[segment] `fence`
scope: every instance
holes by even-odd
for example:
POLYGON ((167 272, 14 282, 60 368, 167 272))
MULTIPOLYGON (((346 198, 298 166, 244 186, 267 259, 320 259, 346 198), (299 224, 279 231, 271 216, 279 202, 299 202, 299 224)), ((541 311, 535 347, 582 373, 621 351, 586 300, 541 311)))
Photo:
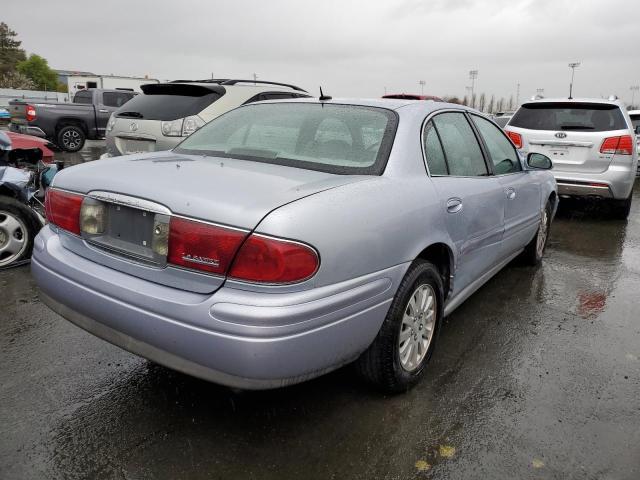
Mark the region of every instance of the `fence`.
POLYGON ((23 90, 0 88, 0 108, 6 108, 10 101, 18 99, 19 100, 25 100, 37 102, 37 101, 60 102, 69 102, 70 100, 68 93, 61 93, 48 91, 23 90))

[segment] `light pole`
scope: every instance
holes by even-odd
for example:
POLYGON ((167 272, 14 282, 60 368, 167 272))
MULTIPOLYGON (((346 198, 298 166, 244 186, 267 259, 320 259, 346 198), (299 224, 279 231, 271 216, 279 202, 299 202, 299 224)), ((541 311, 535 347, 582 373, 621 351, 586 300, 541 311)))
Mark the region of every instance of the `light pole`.
POLYGON ((421 87, 421 94, 424 95, 424 87, 426 84, 427 83, 423 80, 419 80, 419 82, 418 82, 421 87))
POLYGON ((640 91, 640 86, 636 86, 638 85, 634 86, 631 86, 630 89, 632 92, 632 96, 631 107, 634 108, 635 108, 635 93, 636 91, 640 91))
POLYGON ((572 70, 571 80, 570 85, 569 99, 572 99, 572 92, 573 84, 574 80, 575 68, 579 67, 582 64, 579 62, 573 62, 568 64, 568 65, 572 70))
POLYGON ((475 81, 478 75, 478 70, 470 70, 469 73, 469 77, 472 83, 471 84, 471 100, 470 98, 472 108, 475 108, 475 102, 474 93, 475 81))

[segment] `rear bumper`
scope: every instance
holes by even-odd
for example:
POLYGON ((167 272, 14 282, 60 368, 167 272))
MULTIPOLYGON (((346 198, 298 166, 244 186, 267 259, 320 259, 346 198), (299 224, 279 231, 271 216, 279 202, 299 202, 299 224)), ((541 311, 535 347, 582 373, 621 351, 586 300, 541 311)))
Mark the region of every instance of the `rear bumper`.
POLYGON ((636 176, 637 164, 622 166, 612 164, 607 171, 600 173, 581 173, 556 171, 552 170, 558 186, 558 194, 583 197, 589 196, 594 197, 618 199, 624 199, 628 198, 632 191, 636 176))
POLYGON ((32 261, 32 273, 42 293, 42 299, 50 308, 81 328, 124 349, 176 370, 224 385, 248 389, 274 388, 303 381, 339 367, 355 359, 374 339, 386 315, 394 293, 407 267, 402 265, 336 285, 289 293, 255 293, 224 286, 212 295, 201 295, 166 287, 119 272, 87 260, 67 250, 62 246, 58 235, 45 226, 36 239, 32 261))

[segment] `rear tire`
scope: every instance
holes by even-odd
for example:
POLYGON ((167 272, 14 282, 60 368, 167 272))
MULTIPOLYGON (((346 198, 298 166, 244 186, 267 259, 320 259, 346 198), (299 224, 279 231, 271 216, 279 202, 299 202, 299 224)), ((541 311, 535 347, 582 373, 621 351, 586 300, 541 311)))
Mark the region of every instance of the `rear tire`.
POLYGON ((633 191, 627 199, 619 200, 612 200, 612 217, 616 219, 625 220, 628 218, 631 208, 633 195, 633 191))
POLYGON ((83 129, 76 125, 67 125, 60 129, 57 135, 57 143, 59 147, 68 152, 76 152, 82 149, 86 140, 86 136, 83 129))
POLYGON ((34 238, 40 228, 39 223, 30 210, 21 203, 10 197, 0 196, 0 267, 6 267, 30 257, 32 253, 34 238))
POLYGON ((385 319, 373 343, 356 362, 355 366, 359 374, 367 381, 383 391, 390 393, 404 392, 414 386, 422 377, 433 352, 444 314, 443 285, 439 271, 432 263, 419 259, 412 264, 401 282, 385 319))
POLYGON ((542 260, 548 239, 551 222, 552 210, 551 201, 548 201, 543 211, 540 225, 534 237, 525 248, 521 256, 524 263, 531 266, 536 266, 540 264, 542 260))

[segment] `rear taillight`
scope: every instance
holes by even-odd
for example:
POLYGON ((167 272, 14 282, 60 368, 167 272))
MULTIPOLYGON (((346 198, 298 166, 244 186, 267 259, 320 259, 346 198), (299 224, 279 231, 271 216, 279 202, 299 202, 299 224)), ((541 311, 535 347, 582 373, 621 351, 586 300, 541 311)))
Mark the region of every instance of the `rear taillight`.
POLYGON ((235 254, 247 233, 243 231, 185 219, 180 217, 172 217, 169 226, 169 239, 167 261, 172 264, 198 270, 224 275, 227 271, 235 254))
POLYGON ((265 283, 274 283, 279 284, 301 282, 313 276, 319 267, 319 258, 315 250, 309 246, 297 242, 278 239, 253 233, 244 243, 240 249, 229 273, 231 278, 247 281, 265 283))
POLYGON ((507 136, 508 136, 517 149, 523 148, 522 147, 522 136, 519 134, 515 132, 510 131, 506 131, 507 136))
POLYGON ((35 106, 27 104, 25 108, 25 116, 26 120, 30 122, 35 120, 37 118, 35 106))
POLYGON ((633 151, 633 138, 629 135, 625 135, 623 136, 609 137, 604 140, 600 149, 600 153, 605 154, 632 155, 633 151))
POLYGON ((47 190, 45 202, 45 207, 47 219, 50 223, 55 225, 60 228, 68 231, 77 235, 80 235, 80 212, 83 199, 83 195, 62 191, 51 188, 47 190))

